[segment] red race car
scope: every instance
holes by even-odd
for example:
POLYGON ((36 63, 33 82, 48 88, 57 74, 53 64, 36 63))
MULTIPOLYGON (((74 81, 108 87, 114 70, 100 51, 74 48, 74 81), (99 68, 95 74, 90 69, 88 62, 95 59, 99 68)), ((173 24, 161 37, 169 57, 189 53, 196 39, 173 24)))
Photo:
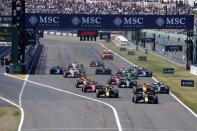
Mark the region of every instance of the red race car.
POLYGON ((119 74, 117 74, 115 75, 110 77, 107 82, 109 85, 117 85, 119 83, 120 79, 121 78, 119 74))
POLYGON ((88 91, 92 92, 96 92, 97 87, 97 83, 94 81, 84 81, 84 83, 81 89, 82 89, 83 92, 87 92, 88 91))
POLYGON ((113 56, 112 52, 108 50, 104 50, 101 56, 101 59, 104 60, 106 59, 113 60, 113 56))

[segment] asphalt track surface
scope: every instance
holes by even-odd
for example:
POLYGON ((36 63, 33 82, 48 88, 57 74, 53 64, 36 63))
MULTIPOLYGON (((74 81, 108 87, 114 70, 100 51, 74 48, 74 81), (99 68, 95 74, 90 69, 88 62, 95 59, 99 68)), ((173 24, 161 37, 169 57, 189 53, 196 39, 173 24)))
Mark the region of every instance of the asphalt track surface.
MULTIPOLYGON (((22 97, 22 104, 25 115, 24 122, 22 128, 23 131, 97 131, 118 131, 116 121, 112 109, 101 103, 90 100, 63 92, 47 88, 48 87, 27 82, 22 97)), ((103 101, 113 106, 116 110, 118 114, 123 131, 197 131, 197 119, 171 96, 165 94, 159 95, 159 104, 134 104, 132 101, 132 89, 119 89, 120 98, 99 98, 99 100, 103 101)), ((97 99, 94 93, 84 93, 79 89, 74 86, 75 79, 69 78, 65 78, 61 75, 49 75, 49 69, 55 65, 65 66, 75 61, 85 64, 87 75, 99 82, 105 84, 109 76, 103 75, 94 75, 95 68, 89 68, 90 60, 99 59, 103 49, 99 44, 95 44, 80 42, 69 42, 58 40, 49 40, 45 39, 40 42, 45 45, 36 69, 35 74, 29 76, 29 80, 63 90, 86 96, 92 98, 97 99)), ((111 67, 114 73, 119 67, 127 67, 131 66, 126 62, 115 55, 113 61, 108 60, 104 61, 107 66, 111 67)), ((3 95, 7 95, 11 98, 18 95, 18 85, 14 90, 3 90, 3 95), (4 92, 11 92, 4 94, 4 92)), ((153 82, 152 78, 139 78, 138 82, 153 82)), ((11 78, 6 78, 6 80, 12 79, 11 84, 21 84, 21 82, 11 78)), ((2 93, 1 89, 0 93, 2 93)))

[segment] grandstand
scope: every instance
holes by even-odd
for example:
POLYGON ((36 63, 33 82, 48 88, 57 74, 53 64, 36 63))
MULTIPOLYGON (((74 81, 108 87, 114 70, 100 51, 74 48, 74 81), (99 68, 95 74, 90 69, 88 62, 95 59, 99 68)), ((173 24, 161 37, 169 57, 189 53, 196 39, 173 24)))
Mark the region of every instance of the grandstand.
MULTIPOLYGON (((53 13, 58 14, 56 13, 69 14, 121 14, 128 15, 149 14, 154 14, 160 15, 167 14, 171 15, 178 14, 189 14, 192 12, 192 8, 188 5, 181 4, 171 1, 166 2, 158 0, 119 0, 115 1, 115 0, 111 1, 107 0, 26 0, 26 13, 53 13)), ((0 9, 0 15, 11 15, 11 0, 1 0, 0 9)))

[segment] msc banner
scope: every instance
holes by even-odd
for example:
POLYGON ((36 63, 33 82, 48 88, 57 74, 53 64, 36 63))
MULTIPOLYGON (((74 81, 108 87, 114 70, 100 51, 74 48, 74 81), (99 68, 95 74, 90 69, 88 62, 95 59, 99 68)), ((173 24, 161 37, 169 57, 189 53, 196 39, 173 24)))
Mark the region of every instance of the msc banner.
POLYGON ((11 24, 12 20, 12 17, 10 16, 0 16, 0 23, 3 24, 11 24))
POLYGON ((77 30, 84 29, 90 30, 94 29, 101 30, 99 29, 116 30, 131 30, 136 29, 134 30, 143 29, 192 29, 194 24, 194 16, 192 15, 99 15, 77 14, 26 14, 26 27, 29 28, 50 29, 79 29, 77 30))

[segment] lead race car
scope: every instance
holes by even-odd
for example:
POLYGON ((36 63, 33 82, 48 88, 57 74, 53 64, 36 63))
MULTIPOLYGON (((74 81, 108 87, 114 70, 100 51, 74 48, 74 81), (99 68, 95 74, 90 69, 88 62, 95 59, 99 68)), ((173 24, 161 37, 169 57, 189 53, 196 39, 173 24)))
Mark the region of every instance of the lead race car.
POLYGON ((111 75, 112 72, 111 69, 110 69, 107 67, 97 67, 95 71, 95 74, 98 75, 111 75))
POLYGON ((119 93, 117 88, 116 90, 113 86, 101 86, 100 89, 97 90, 96 95, 97 98, 104 97, 108 97, 108 98, 112 97, 117 98, 119 97, 119 93))
POLYGON ((57 65, 58 66, 53 66, 50 70, 50 74, 63 74, 63 68, 61 68, 61 67, 57 65))
POLYGON ((152 91, 151 85, 149 85, 145 83, 142 83, 140 84, 136 87, 133 89, 133 96, 132 101, 135 103, 143 102, 144 103, 149 103, 158 104, 158 97, 154 91, 153 89, 152 91))
POLYGON ((92 62, 91 60, 90 67, 103 67, 104 65, 104 63, 100 60, 93 60, 92 62))
POLYGON ((101 56, 101 59, 104 60, 108 59, 109 60, 113 60, 113 56, 112 52, 108 50, 104 50, 101 56))

